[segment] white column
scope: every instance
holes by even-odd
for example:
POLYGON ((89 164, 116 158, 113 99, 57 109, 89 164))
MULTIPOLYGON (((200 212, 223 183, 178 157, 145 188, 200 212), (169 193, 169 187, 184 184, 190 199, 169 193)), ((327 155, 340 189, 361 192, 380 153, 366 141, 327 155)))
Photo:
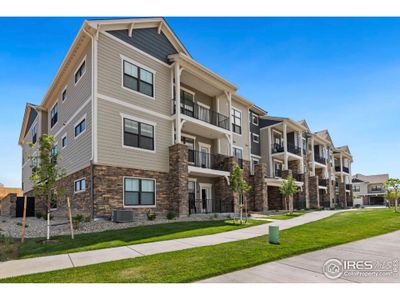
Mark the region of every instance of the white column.
POLYGON ((268 127, 268 138, 267 143, 268 151, 267 149, 268 157, 268 164, 269 176, 273 177, 273 173, 272 156, 272 134, 271 127, 268 127))
POLYGON ((180 73, 179 62, 175 62, 174 70, 175 76, 175 98, 176 124, 175 126, 176 134, 175 144, 181 143, 181 128, 180 124, 181 120, 180 114, 181 115, 180 109, 181 105, 180 92, 180 73))
POLYGON ((283 126, 283 132, 284 150, 284 170, 288 170, 288 162, 287 145, 287 125, 284 121, 283 126))
POLYGON ((312 135, 311 140, 311 148, 312 164, 312 176, 315 176, 315 160, 314 145, 314 138, 312 135))

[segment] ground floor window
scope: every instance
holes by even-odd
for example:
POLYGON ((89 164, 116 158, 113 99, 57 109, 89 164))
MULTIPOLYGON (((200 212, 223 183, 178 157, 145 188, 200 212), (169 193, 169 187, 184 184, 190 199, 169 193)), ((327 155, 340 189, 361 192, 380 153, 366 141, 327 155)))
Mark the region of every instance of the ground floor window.
POLYGON ((155 180, 151 179, 131 178, 124 178, 124 206, 155 206, 155 180))
POLYGON ((74 183, 74 191, 75 193, 82 192, 86 190, 86 179, 82 178, 83 179, 76 180, 74 183))

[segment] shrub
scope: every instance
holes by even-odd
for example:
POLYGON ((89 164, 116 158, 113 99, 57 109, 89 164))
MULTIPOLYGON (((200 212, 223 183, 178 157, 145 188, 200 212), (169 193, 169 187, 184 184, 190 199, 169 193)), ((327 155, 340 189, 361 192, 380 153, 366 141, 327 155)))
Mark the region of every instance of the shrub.
MULTIPOLYGON (((22 227, 22 223, 20 222, 18 222, 15 224, 22 227)), ((28 226, 28 224, 25 224, 25 228, 29 227, 28 226)))
POLYGON ((156 218, 156 213, 149 211, 145 214, 147 215, 147 219, 150 221, 155 220, 156 218))
POLYGON ((353 207, 358 208, 362 207, 361 206, 360 204, 357 204, 353 207))
POLYGON ((41 211, 37 211, 35 214, 36 218, 40 219, 44 216, 43 215, 41 211))
POLYGON ((169 211, 166 216, 168 220, 172 220, 176 218, 176 216, 175 212, 171 211, 169 211))
POLYGON ((76 229, 80 226, 78 225, 84 221, 84 216, 80 214, 76 215, 72 217, 72 222, 74 229, 76 229))

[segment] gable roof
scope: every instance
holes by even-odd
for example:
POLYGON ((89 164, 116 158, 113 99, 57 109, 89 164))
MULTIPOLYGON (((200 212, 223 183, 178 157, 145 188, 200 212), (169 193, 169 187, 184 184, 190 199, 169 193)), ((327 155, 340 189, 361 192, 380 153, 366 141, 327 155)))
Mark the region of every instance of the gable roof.
POLYGON ((309 132, 311 132, 310 127, 309 128, 308 124, 305 119, 304 119, 297 122, 304 126, 307 130, 309 132))
POLYGON ((326 129, 324 130, 318 131, 313 134, 315 134, 323 139, 324 139, 330 142, 332 146, 334 146, 333 141, 330 135, 328 130, 326 129))
POLYGON ((353 175, 353 180, 356 180, 369 183, 383 183, 387 180, 389 179, 389 174, 384 174, 368 175, 358 174, 360 173, 353 175))
POLYGON ((349 148, 346 144, 345 146, 336 147, 337 150, 345 152, 351 155, 351 153, 349 148))
POLYGON ((22 123, 19 139, 18 144, 21 146, 26 135, 36 118, 38 114, 38 109, 39 109, 37 105, 29 103, 27 103, 25 107, 25 110, 22 123))

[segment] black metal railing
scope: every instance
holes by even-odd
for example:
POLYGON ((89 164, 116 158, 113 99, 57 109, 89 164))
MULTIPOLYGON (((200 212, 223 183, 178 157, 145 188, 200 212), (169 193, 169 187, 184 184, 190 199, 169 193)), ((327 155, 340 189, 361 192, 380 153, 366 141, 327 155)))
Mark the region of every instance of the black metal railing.
MULTIPOLYGON (((229 117, 228 117, 217 112, 199 105, 193 101, 181 99, 181 113, 191 117, 208 123, 224 129, 229 130, 230 129, 229 124, 229 117)), ((174 108, 173 109, 173 113, 176 114, 176 109, 175 100, 172 100, 174 108)))
POLYGON ((328 180, 326 179, 319 179, 319 186, 323 186, 326 187, 328 184, 328 180))
POLYGON ((297 174, 299 173, 292 172, 292 176, 295 180, 299 182, 303 181, 302 178, 302 174, 297 174))
POLYGON ((344 167, 343 165, 343 172, 348 173, 349 173, 349 168, 348 167, 344 167))
POLYGON ((340 166, 335 166, 335 170, 336 172, 340 172, 341 170, 340 166))
POLYGON ((212 154, 195 150, 189 149, 188 152, 188 161, 189 165, 190 165, 203 168, 219 170, 224 171, 226 171, 226 167, 224 161, 225 156, 220 154, 212 154))
POLYGON ((302 151, 302 149, 300 147, 296 146, 293 144, 288 143, 287 146, 287 151, 294 154, 299 155, 301 155, 302 151))
POLYGON ((241 158, 237 158, 237 162, 240 168, 243 169, 243 159, 241 158))
POLYGON ((222 200, 214 199, 196 199, 190 195, 189 196, 189 214, 198 214, 221 213, 232 213, 233 211, 233 199, 226 199, 222 200))
POLYGON ((295 210, 299 210, 306 209, 306 201, 304 200, 294 200, 293 203, 293 207, 295 210))
POLYGON ((314 155, 314 160, 319 163, 324 164, 326 164, 326 158, 322 157, 318 155, 314 155))
POLYGON ((282 176, 282 170, 279 169, 275 169, 274 172, 274 177, 278 177, 281 178, 282 176))
POLYGON ((331 206, 331 204, 329 200, 323 200, 325 201, 320 201, 320 207, 323 208, 330 208, 331 206))
POLYGON ((272 153, 279 153, 284 152, 284 148, 283 145, 275 143, 272 146, 272 153))
POLYGON ((384 190, 380 187, 376 188, 377 187, 373 188, 375 187, 371 188, 371 192, 381 192, 384 190))

